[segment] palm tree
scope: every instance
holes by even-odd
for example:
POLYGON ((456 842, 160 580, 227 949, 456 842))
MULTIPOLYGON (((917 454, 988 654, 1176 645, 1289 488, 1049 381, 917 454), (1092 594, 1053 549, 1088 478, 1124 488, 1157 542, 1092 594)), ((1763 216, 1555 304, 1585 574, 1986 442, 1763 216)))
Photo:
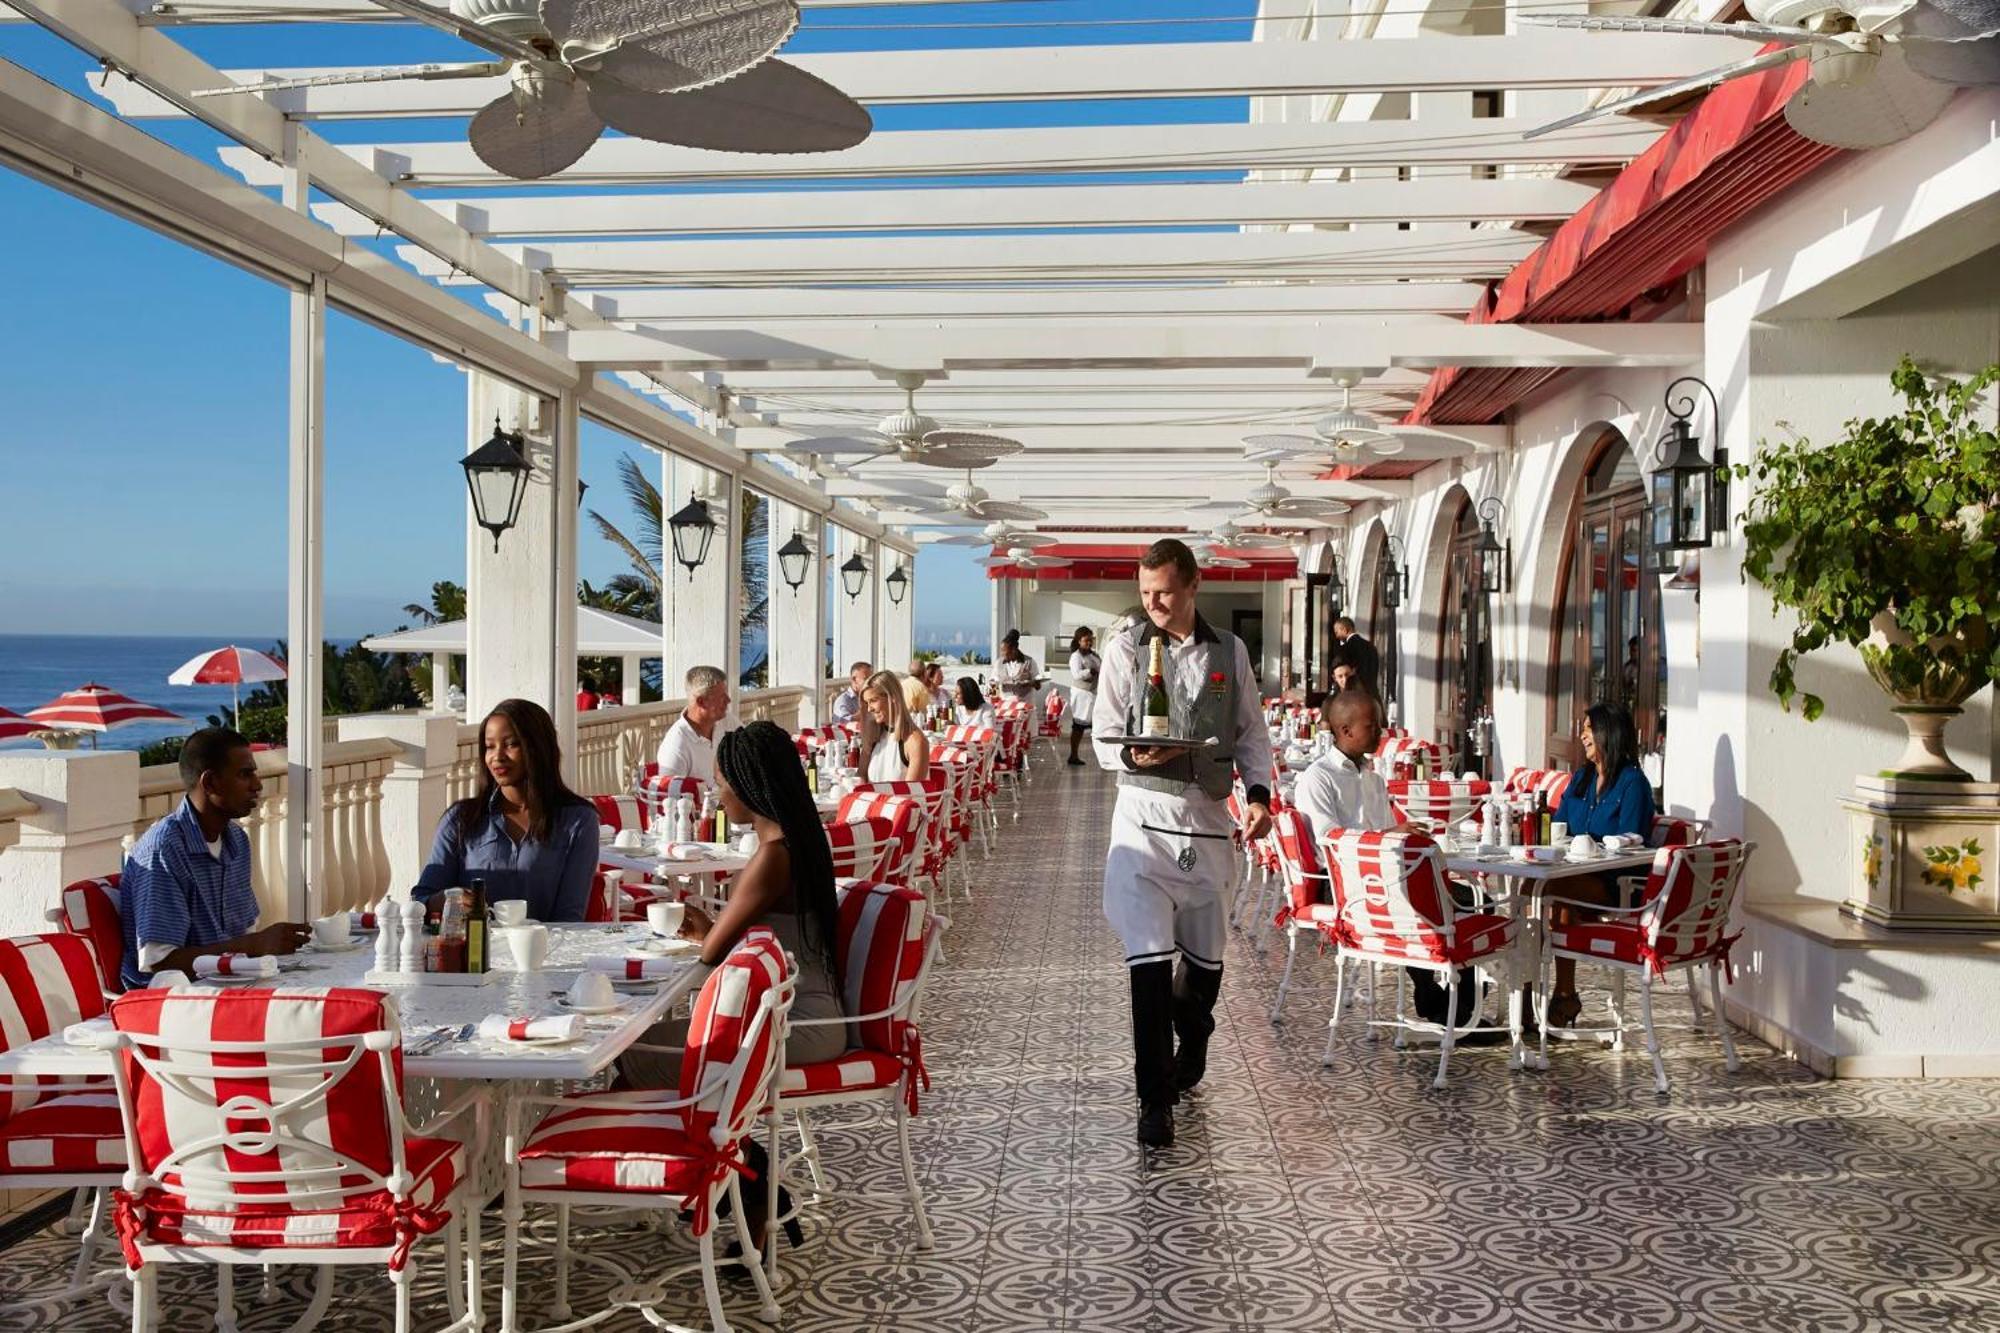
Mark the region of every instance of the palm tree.
POLYGON ((451 621, 463 620, 466 615, 466 595, 463 586, 450 581, 438 581, 433 584, 430 606, 415 603, 407 604, 401 609, 423 626, 432 626, 451 621))
MULTIPOLYGON (((645 608, 647 618, 659 618, 664 585, 662 572, 665 558, 665 515, 662 494, 645 468, 630 455, 621 455, 618 464, 620 484, 636 516, 631 537, 599 512, 590 509, 589 516, 601 536, 624 553, 634 572, 614 577, 603 590, 620 598, 635 593, 630 605, 645 608)), ((768 617, 768 561, 769 503, 747 489, 742 489, 737 528, 741 531, 739 625, 745 636, 765 628, 768 617)), ((640 615, 642 610, 618 608, 627 614, 640 615)))

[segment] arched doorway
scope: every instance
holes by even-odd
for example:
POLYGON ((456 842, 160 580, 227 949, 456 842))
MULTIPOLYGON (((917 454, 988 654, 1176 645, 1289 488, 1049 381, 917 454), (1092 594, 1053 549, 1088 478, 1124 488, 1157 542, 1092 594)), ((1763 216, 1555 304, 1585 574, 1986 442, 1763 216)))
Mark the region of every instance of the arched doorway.
POLYGON ((1587 709, 1596 701, 1622 703, 1633 713, 1642 755, 1662 750, 1665 732, 1666 660, 1658 578, 1646 571, 1648 512, 1644 476, 1626 438, 1608 426, 1590 445, 1585 471, 1572 500, 1556 594, 1551 659, 1556 665, 1549 698, 1547 756, 1550 763, 1568 766, 1582 761, 1576 738, 1587 709))
POLYGON ((1379 676, 1374 685, 1385 705, 1395 705, 1399 691, 1396 609, 1386 604, 1381 596, 1384 576, 1393 577, 1387 547, 1387 529, 1379 517, 1371 525, 1363 541, 1363 550, 1349 595, 1350 614, 1359 624, 1359 630, 1375 647, 1379 660, 1379 676))
POLYGON ((1437 619, 1442 630, 1437 685, 1437 728, 1440 740, 1455 753, 1460 770, 1473 767, 1472 736, 1481 717, 1490 714, 1492 701, 1491 639, 1491 610, 1480 581, 1480 528, 1471 499, 1460 491, 1445 554, 1442 596, 1437 619))

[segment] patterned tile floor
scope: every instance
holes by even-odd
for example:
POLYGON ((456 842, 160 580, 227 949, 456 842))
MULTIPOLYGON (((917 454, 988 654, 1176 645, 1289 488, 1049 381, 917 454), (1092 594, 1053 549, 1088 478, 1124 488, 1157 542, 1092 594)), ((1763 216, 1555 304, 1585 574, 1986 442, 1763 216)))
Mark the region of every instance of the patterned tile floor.
MULTIPOLYGON (((914 1132, 938 1244, 917 1252, 900 1206, 892 1137, 874 1117, 825 1117, 822 1151, 841 1184, 875 1197, 834 1202, 809 1222, 805 1250, 785 1255, 785 1329, 806 1333, 1024 1333, 1028 1330, 1419 1330, 1824 1333, 1858 1330, 2000 1331, 2000 1082, 1825 1082, 1743 1037, 1744 1070, 1729 1076, 1711 1037, 1670 1036, 1671 1098, 1656 1099, 1643 1053, 1563 1047, 1546 1074, 1509 1074, 1501 1050, 1463 1052, 1447 1092, 1428 1089, 1435 1057, 1346 1037, 1332 1070, 1319 1067, 1331 969, 1305 957, 1283 1026, 1266 1020, 1283 954, 1269 937, 1232 943, 1210 1078, 1180 1114, 1177 1147, 1148 1157, 1133 1142, 1125 975, 1097 902, 1112 790, 1106 775, 1045 764, 991 863, 972 863, 976 902, 955 905, 947 959, 930 993, 925 1049, 936 1083, 914 1132)), ((70 1243, 50 1235, 16 1248, 0 1265, 0 1303, 59 1284, 70 1243)), ((580 1232, 579 1245, 657 1269, 687 1252, 678 1238, 628 1230, 580 1232)), ((347 1333, 390 1328, 380 1281, 350 1273, 325 1327, 347 1333)), ((0 1308, 0 1328, 91 1333, 119 1326, 102 1305, 64 1312, 0 1308)), ((171 1281, 167 1329, 207 1329, 209 1294, 196 1281, 171 1281)), ((289 1298, 269 1307, 245 1300, 245 1330, 279 1330, 298 1306, 289 1298)), ((443 1324, 434 1261, 420 1277, 424 1328, 443 1324)), ((543 1262, 523 1290, 524 1310, 542 1310, 550 1281, 543 1262)), ((761 1329, 746 1291, 729 1306, 739 1327, 761 1329)), ((579 1270, 576 1309, 610 1280, 579 1270)), ((701 1318, 697 1288, 682 1281, 686 1317, 701 1318)), ((1665 1005, 1664 1021, 1687 1021, 1685 1001, 1665 1005)), ((623 1314, 607 1327, 644 1327, 623 1314)))

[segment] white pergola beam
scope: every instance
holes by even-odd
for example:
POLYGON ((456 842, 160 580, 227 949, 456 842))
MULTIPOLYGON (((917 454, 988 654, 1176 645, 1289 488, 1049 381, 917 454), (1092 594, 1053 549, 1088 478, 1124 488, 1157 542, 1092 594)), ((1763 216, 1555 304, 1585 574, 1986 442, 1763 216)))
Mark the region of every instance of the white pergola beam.
POLYGON ((1256 320, 1280 315, 1411 314, 1463 314, 1484 292, 1482 284, 1437 280, 1282 285, 1266 283, 1131 287, 1044 288, 1030 291, 935 287, 919 289, 831 289, 792 287, 729 290, 572 288, 572 294, 612 322, 667 321, 678 327, 708 325, 773 327, 844 319, 953 321, 1025 319, 1256 320))
MULTIPOLYGON (((1139 185, 912 190, 814 191, 588 196, 537 195, 430 202, 470 234, 486 238, 651 236, 801 232, 903 232, 1045 227, 1248 225, 1317 226, 1356 223, 1523 221, 1565 220, 1598 192, 1594 185, 1554 177, 1504 180, 1379 180, 1265 184, 1139 185)), ((320 205, 314 215, 342 235, 373 236, 374 222, 340 205, 320 205)))
MULTIPOLYGON (((1468 228, 1451 232, 1071 233, 999 237, 935 236, 868 238, 556 242, 496 247, 522 267, 570 283, 800 283, 1143 280, 1229 276, 1244 279, 1434 276, 1460 279, 1501 276, 1540 244, 1540 238, 1522 230, 1468 228)), ((418 272, 452 286, 475 282, 417 246, 398 251, 418 272)))
POLYGON ((1446 320, 1352 321, 1287 328, 1129 328, 1067 331, 1059 340, 1039 325, 922 329, 853 325, 827 328, 793 342, 742 332, 582 331, 551 335, 555 345, 581 364, 642 369, 656 365, 678 370, 779 369, 791 364, 877 366, 893 369, 1041 367, 1056 364, 1117 368, 1137 365, 1350 367, 1385 364, 1426 369, 1450 365, 1579 367, 1683 364, 1700 356, 1701 325, 1496 324, 1470 325, 1446 320))
MULTIPOLYGON (((1614 116, 1528 141, 1521 136, 1538 123, 1531 119, 1478 120, 1449 130, 1411 120, 1370 122, 1153 125, 877 132, 851 149, 821 154, 750 154, 682 148, 629 138, 602 138, 573 166, 543 182, 525 182, 493 173, 460 141, 343 144, 340 150, 404 187, 566 188, 704 181, 744 182, 898 177, 1333 168, 1393 169, 1405 166, 1610 164, 1630 161, 1659 137, 1658 125, 1614 116)), ((277 168, 259 153, 224 147, 223 161, 260 188, 277 184, 277 168)), ((225 98, 211 100, 235 105, 255 98, 225 98)))
MULTIPOLYGON (((869 105, 1409 92, 1491 89, 1532 90, 1660 85, 1743 57, 1741 42, 1725 37, 1535 29, 1508 35, 1462 36, 1427 33, 1417 38, 1325 43, 1208 42, 894 50, 786 55, 786 59, 869 105)), ((273 105, 295 119, 467 116, 509 90, 504 76, 484 79, 316 87, 269 94, 273 105)), ((227 80, 241 84, 349 73, 351 67, 227 69, 227 80)), ((182 115, 177 107, 152 105, 143 97, 124 97, 114 88, 123 116, 182 115)))

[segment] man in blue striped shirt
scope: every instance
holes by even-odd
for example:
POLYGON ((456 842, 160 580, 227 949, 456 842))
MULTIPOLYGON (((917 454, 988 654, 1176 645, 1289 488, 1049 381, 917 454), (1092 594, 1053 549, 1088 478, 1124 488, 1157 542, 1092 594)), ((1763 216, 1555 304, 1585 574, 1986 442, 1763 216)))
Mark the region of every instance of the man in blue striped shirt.
POLYGON ((135 843, 125 861, 120 881, 120 912, 126 952, 120 969, 127 987, 144 987, 156 971, 172 969, 192 974, 194 959, 201 954, 236 952, 258 955, 293 953, 311 933, 303 924, 282 922, 256 930, 260 908, 252 888, 249 838, 235 822, 254 811, 262 797, 255 757, 244 737, 232 729, 213 727, 196 731, 184 744, 179 763, 187 797, 173 814, 155 824, 135 843))

